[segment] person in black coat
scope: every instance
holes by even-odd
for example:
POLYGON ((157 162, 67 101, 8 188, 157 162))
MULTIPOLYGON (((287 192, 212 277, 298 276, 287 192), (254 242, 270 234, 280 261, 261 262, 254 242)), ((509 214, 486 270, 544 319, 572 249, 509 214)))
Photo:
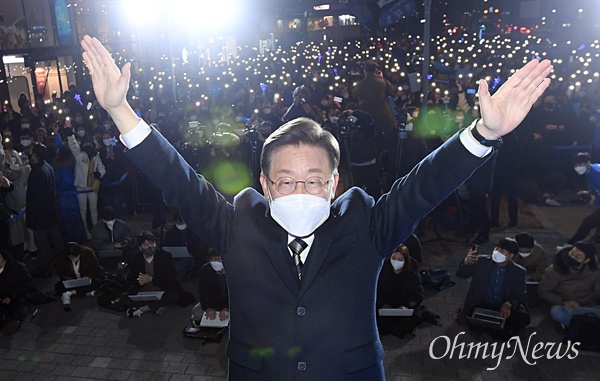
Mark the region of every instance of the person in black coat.
POLYGON ((171 255, 156 246, 156 237, 149 231, 144 231, 136 238, 140 251, 133 256, 130 262, 128 275, 127 279, 131 287, 129 291, 121 295, 120 302, 129 307, 126 315, 131 318, 140 316, 146 312, 162 313, 161 308, 177 303, 185 306, 194 298, 182 288, 178 281, 174 263, 171 255), (134 301, 128 297, 141 291, 165 291, 161 299, 157 301, 134 301))
POLYGON ((225 320, 229 318, 229 304, 227 282, 225 271, 221 257, 213 250, 209 258, 209 262, 203 265, 200 270, 199 279, 199 298, 200 302, 194 306, 190 323, 184 331, 184 335, 192 337, 200 331, 200 325, 202 317, 206 312, 207 318, 225 320))
POLYGON ((59 229, 59 219, 56 188, 53 168, 47 161, 47 150, 43 144, 36 141, 33 145, 29 160, 32 169, 28 179, 26 197, 27 213, 26 224, 28 228, 33 230, 35 243, 39 251, 39 266, 34 276, 50 277, 51 273, 51 262, 55 257, 55 253, 63 249, 64 245, 59 229))
POLYGON ((418 272, 419 265, 415 260, 410 257, 408 249, 404 244, 400 244, 392 253, 384 263, 379 277, 377 291, 377 309, 384 308, 415 309, 413 315, 400 317, 388 316, 377 316, 377 322, 380 335, 388 334, 392 334, 401 338, 409 332, 413 331, 416 326, 422 322, 422 316, 416 309, 421 303, 424 297, 424 292, 418 272))
POLYGON ((32 281, 31 276, 23 264, 14 260, 7 250, 0 249, 0 312, 1 316, 0 323, 2 325, 1 332, 4 336, 9 335, 15 332, 19 329, 26 314, 25 303, 25 296, 27 291, 31 286, 32 281))
POLYGON ((513 262, 512 258, 519 253, 518 243, 512 238, 503 238, 498 242, 491 256, 478 255, 475 250, 471 250, 460 264, 456 275, 461 278, 473 277, 465 299, 464 307, 458 317, 459 323, 464 323, 467 316, 471 316, 476 307, 497 311, 506 319, 504 327, 501 331, 487 328, 483 329, 486 333, 498 338, 507 339, 517 334, 530 323, 530 317, 526 301, 526 270, 521 266, 513 262))

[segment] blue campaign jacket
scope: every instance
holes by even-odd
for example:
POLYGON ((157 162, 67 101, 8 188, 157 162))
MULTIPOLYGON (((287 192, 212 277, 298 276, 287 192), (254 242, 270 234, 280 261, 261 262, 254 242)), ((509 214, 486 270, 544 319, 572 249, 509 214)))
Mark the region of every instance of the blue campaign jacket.
POLYGON ((230 337, 227 350, 230 380, 338 380, 375 381, 385 379, 382 359, 384 351, 377 332, 375 308, 377 278, 384 258, 413 231, 417 223, 431 210, 472 174, 486 160, 474 156, 463 146, 456 135, 426 158, 405 177, 396 181, 391 190, 376 201, 358 188, 351 188, 333 202, 329 219, 315 231, 315 239, 303 269, 302 283, 298 281, 294 263, 287 249, 287 233, 270 217, 268 201, 254 189, 245 189, 239 193, 231 204, 188 165, 176 150, 154 129, 143 142, 127 152, 128 157, 161 189, 167 205, 178 208, 188 227, 220 253, 227 273, 230 299, 230 337))

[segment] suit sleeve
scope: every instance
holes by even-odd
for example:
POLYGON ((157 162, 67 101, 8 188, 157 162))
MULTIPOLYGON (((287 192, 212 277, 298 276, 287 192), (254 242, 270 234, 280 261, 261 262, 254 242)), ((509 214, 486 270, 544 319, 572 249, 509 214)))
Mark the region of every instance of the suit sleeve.
POLYGON ((188 165, 175 149, 160 133, 153 129, 151 133, 139 144, 126 152, 127 156, 145 173, 152 183, 160 189, 167 205, 178 209, 182 217, 191 230, 204 239, 220 253, 225 253, 230 241, 230 227, 233 214, 233 206, 227 202, 223 196, 202 176, 196 173, 193 168, 188 165))
POLYGON ((419 163, 405 176, 397 180, 392 186, 390 191, 382 196, 374 207, 371 223, 371 231, 374 244, 378 253, 383 256, 388 254, 411 234, 419 222, 423 218, 465 181, 469 178, 476 169, 484 163, 491 155, 481 158, 474 155, 463 145, 457 133, 437 149, 426 157, 419 163))
POLYGON ((510 290, 507 301, 511 303, 512 307, 515 308, 519 305, 525 303, 526 293, 526 272, 524 268, 518 267, 514 263, 509 263, 509 270, 511 270, 510 286, 510 290))

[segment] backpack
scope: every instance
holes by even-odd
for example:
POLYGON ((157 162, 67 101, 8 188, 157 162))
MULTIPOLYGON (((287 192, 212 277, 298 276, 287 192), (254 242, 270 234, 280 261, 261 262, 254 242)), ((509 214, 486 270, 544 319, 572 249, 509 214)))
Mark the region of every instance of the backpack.
POLYGON ((437 289, 438 291, 444 289, 454 286, 456 283, 450 280, 450 274, 447 268, 443 267, 432 267, 427 270, 420 272, 421 280, 423 286, 428 286, 437 289))
POLYGON ((600 318, 593 313, 587 312, 589 313, 573 315, 570 322, 567 333, 564 339, 564 341, 570 340, 572 343, 576 342, 580 343, 579 349, 587 351, 593 351, 600 352, 600 318))
POLYGON ((127 307, 120 302, 120 298, 122 294, 128 291, 130 287, 126 279, 121 275, 113 273, 106 273, 101 284, 96 290, 97 300, 97 304, 101 307, 107 308, 119 312, 123 312, 127 310, 127 307))

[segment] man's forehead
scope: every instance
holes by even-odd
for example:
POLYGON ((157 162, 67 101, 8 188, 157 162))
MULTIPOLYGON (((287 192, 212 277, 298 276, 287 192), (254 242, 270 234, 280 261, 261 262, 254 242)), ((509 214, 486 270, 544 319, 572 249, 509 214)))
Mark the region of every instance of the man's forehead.
POLYGON ((271 169, 271 173, 285 176, 292 176, 302 174, 328 175, 331 171, 326 149, 319 147, 302 144, 300 145, 290 145, 282 146, 273 153, 271 169))

